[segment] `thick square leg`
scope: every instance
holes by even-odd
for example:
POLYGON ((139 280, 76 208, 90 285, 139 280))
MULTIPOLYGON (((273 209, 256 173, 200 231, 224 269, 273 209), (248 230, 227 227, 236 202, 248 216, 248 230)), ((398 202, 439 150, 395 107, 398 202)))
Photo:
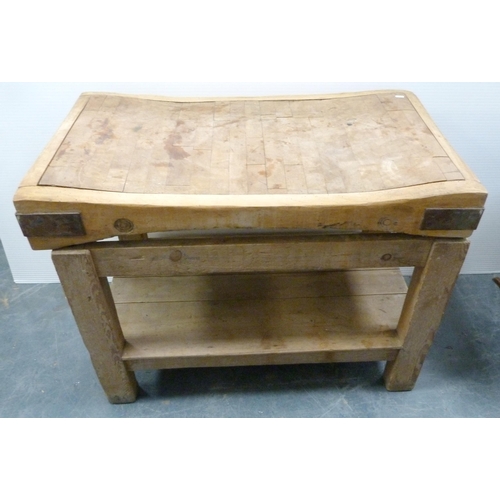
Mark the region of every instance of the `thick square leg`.
POLYGON ((135 401, 137 396, 137 384, 134 374, 126 369, 121 357, 125 342, 112 297, 107 278, 101 278, 97 275, 90 251, 86 250, 61 250, 52 252, 52 257, 63 288, 71 308, 84 343, 88 350, 97 375, 110 403, 130 403, 135 401))
POLYGON ((426 356, 432 344, 457 278, 466 256, 469 244, 467 240, 436 240, 431 249, 425 266, 416 268, 411 282, 398 326, 398 333, 404 340, 403 347, 395 360, 387 363, 384 375, 386 387, 389 391, 408 391, 414 387, 426 356))

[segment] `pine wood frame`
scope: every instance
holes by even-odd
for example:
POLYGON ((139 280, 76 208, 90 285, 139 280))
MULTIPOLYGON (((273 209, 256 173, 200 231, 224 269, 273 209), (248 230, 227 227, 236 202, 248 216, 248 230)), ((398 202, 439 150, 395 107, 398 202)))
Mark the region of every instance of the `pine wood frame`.
MULTIPOLYGON (((387 360, 385 375, 386 388, 391 391, 405 391, 413 388, 440 322, 468 248, 468 241, 461 239, 439 239, 383 235, 322 236, 312 239, 294 235, 287 238, 272 236, 238 237, 185 240, 136 240, 111 243, 100 243, 53 251, 53 260, 80 331, 102 385, 111 403, 124 403, 136 401, 137 385, 133 370, 210 366, 230 366, 262 364, 366 361, 387 360), (282 336, 280 318, 275 318, 270 338, 280 338, 281 342, 261 342, 258 349, 238 351, 238 343, 222 341, 216 350, 206 344, 197 349, 187 344, 177 356, 170 353, 168 339, 141 337, 140 331, 136 332, 134 343, 129 343, 124 335, 107 277, 115 275, 118 289, 123 278, 142 279, 164 277, 212 275, 238 276, 242 273, 309 273, 314 281, 316 273, 327 271, 373 273, 374 268, 385 269, 389 274, 394 272, 393 266, 416 266, 406 298, 400 300, 401 315, 394 330, 381 330, 377 336, 371 332, 365 336, 354 331, 337 332, 335 336, 318 343, 316 334, 306 332, 290 349, 282 336)), ((370 324, 373 330, 378 317, 369 318, 370 311, 364 311, 355 306, 349 324, 370 324)), ((388 274, 380 274, 379 283, 386 281, 388 274)), ((396 284, 397 294, 403 296, 400 284, 396 284)), ((398 311, 388 311, 393 317, 398 311)))

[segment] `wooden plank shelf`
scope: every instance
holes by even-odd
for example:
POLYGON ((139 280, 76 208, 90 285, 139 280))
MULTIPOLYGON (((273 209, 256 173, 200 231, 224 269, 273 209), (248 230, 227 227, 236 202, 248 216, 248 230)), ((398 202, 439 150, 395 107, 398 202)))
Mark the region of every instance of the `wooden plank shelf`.
POLYGON ((115 278, 111 288, 126 342, 121 358, 129 370, 217 366, 389 360, 394 360, 404 341, 397 335, 397 326, 406 295, 406 284, 398 269, 367 269, 348 271, 273 274, 265 273, 156 278, 115 278))

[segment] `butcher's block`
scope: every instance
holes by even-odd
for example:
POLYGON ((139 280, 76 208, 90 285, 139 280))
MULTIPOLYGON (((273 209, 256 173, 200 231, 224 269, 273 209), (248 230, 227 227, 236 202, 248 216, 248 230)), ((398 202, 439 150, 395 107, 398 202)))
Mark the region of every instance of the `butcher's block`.
POLYGON ((19 186, 14 201, 20 226, 34 250, 51 249, 56 270, 102 387, 111 403, 132 403, 139 393, 135 372, 140 370, 297 363, 385 362, 383 377, 388 391, 407 391, 414 387, 470 245, 468 239, 480 222, 487 194, 480 182, 447 142, 417 98, 410 92, 392 90, 334 95, 188 99, 92 93, 84 93, 19 186), (414 268, 409 287, 400 272, 401 267, 414 268))
POLYGON ((83 94, 24 180, 14 198, 20 224, 34 249, 58 248, 116 236, 175 230, 247 229, 323 229, 452 237, 466 237, 477 227, 486 197, 485 189, 445 140, 417 98, 409 92, 387 91, 307 97, 238 98, 188 100, 103 94, 83 94))

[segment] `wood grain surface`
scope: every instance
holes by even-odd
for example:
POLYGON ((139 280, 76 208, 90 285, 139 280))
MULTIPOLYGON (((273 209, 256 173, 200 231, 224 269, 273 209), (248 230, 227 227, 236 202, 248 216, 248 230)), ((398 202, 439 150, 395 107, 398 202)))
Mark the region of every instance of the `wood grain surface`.
POLYGON ((375 93, 348 97, 287 100, 237 100, 194 102, 178 102, 114 95, 92 95, 57 150, 40 180, 38 185, 116 192, 149 194, 323 194, 371 192, 438 182, 463 180, 464 176, 440 144, 405 93, 375 93))

